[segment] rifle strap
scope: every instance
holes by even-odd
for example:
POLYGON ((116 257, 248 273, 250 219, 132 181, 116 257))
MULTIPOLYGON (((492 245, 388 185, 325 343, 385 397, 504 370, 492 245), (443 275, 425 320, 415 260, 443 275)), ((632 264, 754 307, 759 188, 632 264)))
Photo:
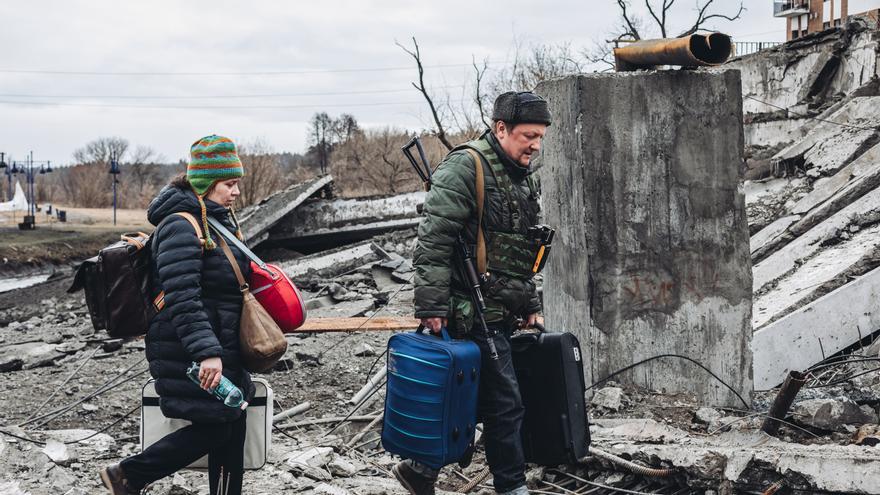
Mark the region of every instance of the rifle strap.
POLYGON ((465 148, 474 161, 476 177, 476 196, 477 218, 476 253, 477 272, 481 275, 487 273, 487 250, 485 237, 482 226, 485 192, 485 182, 482 158, 478 152, 470 148, 465 148))

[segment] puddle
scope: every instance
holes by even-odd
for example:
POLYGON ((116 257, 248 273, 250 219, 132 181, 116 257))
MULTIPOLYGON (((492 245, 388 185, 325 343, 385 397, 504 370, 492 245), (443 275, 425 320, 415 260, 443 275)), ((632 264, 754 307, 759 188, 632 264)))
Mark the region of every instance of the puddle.
POLYGON ((18 277, 13 277, 0 279, 0 293, 7 292, 16 289, 25 288, 46 281, 52 274, 39 274, 37 275, 33 275, 18 277))

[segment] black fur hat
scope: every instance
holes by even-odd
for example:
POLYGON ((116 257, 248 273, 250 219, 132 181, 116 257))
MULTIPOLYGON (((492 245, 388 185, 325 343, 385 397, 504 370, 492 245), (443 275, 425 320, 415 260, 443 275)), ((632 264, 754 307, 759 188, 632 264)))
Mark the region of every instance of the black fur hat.
POLYGON ((551 125, 551 115, 548 106, 547 101, 541 97, 531 92, 516 92, 510 91, 502 94, 497 97, 494 103, 492 118, 495 121, 503 121, 510 125, 515 125, 521 123, 538 123, 547 125, 551 125))

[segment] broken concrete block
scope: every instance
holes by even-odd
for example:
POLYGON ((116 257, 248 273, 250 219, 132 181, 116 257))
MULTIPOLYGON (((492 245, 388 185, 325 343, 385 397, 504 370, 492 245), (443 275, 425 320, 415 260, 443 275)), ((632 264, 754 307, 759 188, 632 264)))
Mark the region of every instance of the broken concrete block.
MULTIPOLYGON (((545 139, 540 167, 545 222, 557 229, 553 251, 544 271, 544 306, 547 328, 567 328, 578 336, 585 359, 585 382, 590 383, 638 360, 665 353, 683 354, 723 371, 721 378, 744 397, 751 396, 751 311, 752 288, 747 217, 739 175, 743 164, 742 98, 739 71, 727 70, 693 71, 649 71, 571 76, 541 83, 535 91, 547 98, 555 120, 545 139)), ((743 405, 734 393, 693 370, 692 363, 671 359, 654 361, 620 375, 617 380, 656 390, 694 393, 702 404, 724 406, 743 405)))
POLYGON ((64 353, 56 351, 54 344, 48 344, 41 342, 31 342, 33 343, 15 344, 0 348, 0 369, 4 368, 13 369, 17 365, 16 360, 21 360, 21 369, 31 369, 37 367, 51 365, 57 360, 65 356, 64 353))
POLYGON ((791 370, 804 370, 867 336, 863 329, 880 328, 880 312, 875 309, 875 301, 880 300, 880 268, 878 268, 775 321, 755 331, 751 345, 754 353, 754 380, 756 390, 767 390, 781 384, 791 370))
POLYGON ((591 399, 591 406, 600 407, 613 411, 618 411, 622 407, 624 397, 623 390, 618 387, 606 387, 597 391, 591 399))
POLYGON ((855 402, 847 398, 837 399, 814 399, 797 402, 792 406, 791 415, 799 423, 818 428, 831 431, 846 431, 843 425, 863 424, 869 423, 873 418, 863 412, 855 402))
POLYGON ((265 233, 286 215, 297 208, 310 197, 314 195, 333 181, 332 176, 326 175, 301 183, 292 185, 266 198, 258 205, 250 207, 241 213, 242 232, 246 241, 250 242, 251 247, 258 245, 266 238, 265 233))
POLYGON ((325 465, 330 461, 333 450, 331 447, 313 447, 303 450, 293 451, 287 454, 285 461, 290 467, 305 467, 303 466, 320 467, 325 465))
POLYGON ((357 357, 364 357, 375 356, 376 352, 373 347, 366 343, 362 343, 357 346, 354 355, 357 357))
POLYGON ((424 203, 425 192, 413 192, 388 197, 345 199, 323 199, 310 202, 301 206, 286 216, 268 231, 270 240, 301 249, 311 249, 333 245, 338 245, 369 238, 377 234, 416 227, 422 217, 417 208, 424 203))
POLYGON ((49 439, 43 448, 43 452, 55 463, 63 466, 67 466, 76 459, 76 453, 66 444, 53 439, 49 439))
POLYGON ((722 414, 715 409, 707 407, 700 407, 696 412, 694 416, 694 420, 698 423, 709 425, 714 424, 722 418, 722 414))
POLYGON ((356 475, 359 469, 353 462, 346 458, 338 455, 334 455, 333 458, 327 466, 328 470, 333 476, 346 477, 350 477, 356 475))

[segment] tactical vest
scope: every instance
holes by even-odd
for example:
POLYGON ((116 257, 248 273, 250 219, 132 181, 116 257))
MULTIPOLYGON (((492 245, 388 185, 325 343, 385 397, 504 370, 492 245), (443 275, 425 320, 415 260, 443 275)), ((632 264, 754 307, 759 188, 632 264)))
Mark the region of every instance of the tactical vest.
MULTIPOLYGON (((476 250, 478 271, 523 280, 530 280, 534 275, 532 270, 538 248, 538 240, 529 237, 529 229, 535 224, 537 219, 521 213, 526 211, 527 205, 521 205, 514 191, 514 185, 504 165, 487 139, 477 139, 458 146, 453 151, 470 149, 476 152, 482 160, 476 166, 490 171, 500 192, 505 206, 502 211, 508 213, 502 223, 486 222, 485 211, 478 226, 477 237, 478 246, 481 233, 485 238, 485 260, 480 259, 480 248, 476 250)), ((526 178, 530 191, 530 196, 536 198, 537 188, 531 175, 526 178)), ((491 209, 494 205, 488 201, 484 201, 491 209)))

